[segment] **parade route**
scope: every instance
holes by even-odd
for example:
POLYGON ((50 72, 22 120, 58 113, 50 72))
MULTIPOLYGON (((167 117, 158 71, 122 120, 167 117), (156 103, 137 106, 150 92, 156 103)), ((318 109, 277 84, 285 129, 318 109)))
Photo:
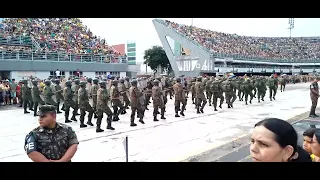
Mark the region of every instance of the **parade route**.
MULTIPOLYGON (((78 151, 72 161, 75 162, 125 162, 125 152, 123 142, 125 136, 128 136, 129 142, 129 161, 163 162, 172 161, 181 161, 231 142, 248 135, 255 123, 267 117, 275 117, 286 120, 303 113, 309 110, 311 104, 309 96, 309 83, 300 83, 302 84, 288 85, 285 92, 278 91, 275 101, 270 101, 268 97, 268 92, 264 102, 257 103, 257 99, 253 99, 253 103, 247 106, 242 102, 237 99, 233 109, 228 109, 226 104, 223 105, 223 109, 218 109, 218 112, 213 111, 213 107, 207 105, 204 110, 204 114, 197 114, 189 98, 185 117, 175 118, 174 111, 173 100, 169 100, 167 105, 166 120, 161 120, 158 122, 153 122, 152 111, 151 105, 146 112, 145 123, 144 126, 137 121, 138 126, 134 127, 129 127, 131 110, 127 110, 128 114, 120 116, 121 121, 113 123, 114 131, 105 130, 103 133, 95 133, 95 127, 91 127, 80 129, 79 122, 69 123, 77 133, 80 143, 78 151)), ((24 142, 26 134, 34 128, 38 126, 38 118, 30 114, 23 114, 23 109, 13 108, 0 111, 0 162, 31 162, 24 151, 24 142)), ((57 122, 64 122, 64 114, 58 114, 57 122)), ((103 123, 101 127, 105 129, 106 125, 106 118, 104 118, 103 123)))

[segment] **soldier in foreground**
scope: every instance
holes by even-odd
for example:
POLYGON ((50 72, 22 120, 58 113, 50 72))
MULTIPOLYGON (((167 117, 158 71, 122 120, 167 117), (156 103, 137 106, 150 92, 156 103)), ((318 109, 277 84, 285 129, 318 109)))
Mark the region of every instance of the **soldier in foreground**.
POLYGON ((97 119, 96 126, 97 124, 96 131, 97 133, 102 132, 105 130, 101 129, 101 125, 103 117, 103 113, 106 113, 107 115, 107 129, 111 130, 115 130, 116 129, 112 127, 112 116, 113 114, 111 110, 108 105, 108 101, 110 100, 108 92, 106 88, 107 84, 105 81, 103 81, 99 83, 100 87, 97 91, 97 102, 96 106, 98 118, 97 119))
POLYGON ((139 119, 140 117, 139 121, 140 123, 145 124, 143 120, 144 114, 144 110, 142 106, 145 105, 140 103, 144 103, 146 102, 141 102, 140 99, 143 95, 143 94, 137 87, 137 80, 132 80, 131 82, 131 86, 129 90, 130 98, 131 113, 130 120, 130 126, 136 126, 138 125, 134 123, 135 115, 137 112, 139 119))
POLYGON ((153 85, 154 85, 152 89, 152 94, 153 104, 154 112, 153 110, 154 121, 160 121, 157 119, 158 109, 160 108, 161 119, 167 119, 164 116, 165 110, 165 106, 163 98, 163 94, 164 94, 161 90, 159 86, 160 81, 157 79, 153 81, 153 85))
POLYGON ((94 126, 91 121, 92 121, 93 114, 94 112, 89 102, 88 91, 87 93, 86 87, 86 83, 87 82, 83 81, 81 82, 80 83, 80 87, 78 91, 78 106, 80 110, 80 128, 83 128, 88 126, 86 125, 94 126), (89 112, 88 117, 87 125, 84 124, 84 120, 86 112, 86 111, 89 112))
POLYGON ((32 82, 33 86, 32 91, 32 96, 34 104, 34 108, 33 106, 34 112, 34 116, 38 116, 37 112, 39 103, 41 106, 45 104, 45 103, 40 96, 41 93, 38 86, 38 81, 34 80, 32 82))
POLYGON ((319 116, 315 114, 315 111, 317 106, 319 95, 319 88, 318 83, 319 79, 318 77, 314 77, 314 81, 311 83, 310 88, 310 95, 311 101, 312 103, 310 112, 309 117, 319 117, 319 116))
POLYGON ((180 113, 181 116, 185 116, 184 113, 184 112, 186 105, 186 99, 185 94, 186 94, 184 90, 183 85, 181 83, 181 78, 177 78, 176 81, 176 82, 173 86, 174 95, 175 101, 174 100, 175 110, 175 117, 180 117, 178 113, 180 109, 180 104, 182 104, 182 107, 180 113))
POLYGON ((57 79, 53 82, 55 82, 55 94, 57 105, 56 103, 57 109, 57 113, 63 113, 59 111, 61 110, 59 109, 61 100, 63 100, 62 91, 63 91, 60 85, 60 79, 57 79))
POLYGON ((24 148, 29 158, 34 162, 71 162, 71 160, 76 153, 79 142, 77 138, 76 134, 73 129, 69 126, 56 122, 56 107, 49 105, 45 105, 40 107, 39 116, 39 122, 40 126, 31 131, 25 138, 25 146, 24 148))
MULTIPOLYGON (((73 109, 77 108, 76 102, 73 99, 73 93, 71 89, 72 83, 71 81, 66 81, 65 86, 63 90, 63 94, 65 109, 65 123, 73 122, 69 120, 69 116, 70 108, 71 106, 73 109)), ((72 114, 71 120, 76 121, 78 120, 74 117, 76 116, 75 111, 73 111, 73 116, 72 114)))
POLYGON ((202 81, 202 77, 198 77, 197 80, 196 84, 195 84, 196 100, 196 106, 198 115, 200 113, 204 113, 204 111, 203 110, 207 102, 204 92, 205 88, 205 86, 202 81))
POLYGON ((24 115, 25 114, 26 114, 31 112, 27 111, 28 106, 29 106, 29 110, 33 110, 31 106, 32 96, 29 88, 27 84, 28 83, 27 80, 23 80, 23 86, 21 87, 21 91, 23 102, 24 115))
POLYGON ((116 80, 112 80, 111 85, 112 85, 110 89, 110 93, 111 101, 113 109, 114 114, 113 121, 118 121, 120 120, 119 117, 120 114, 120 112, 121 114, 124 109, 122 102, 120 100, 120 93, 117 86, 118 85, 118 81, 116 80))
POLYGON ((257 95, 258 103, 260 103, 260 100, 264 101, 264 99, 266 92, 267 88, 266 87, 265 82, 263 78, 258 78, 258 80, 257 78, 255 82, 255 86, 257 89, 257 95))
POLYGON ((92 97, 92 107, 95 113, 94 114, 94 118, 98 118, 97 113, 96 115, 97 109, 96 110, 97 102, 97 92, 99 88, 98 84, 99 80, 98 79, 94 79, 92 80, 93 84, 93 86, 92 84, 90 91, 91 89, 91 93, 90 93, 92 97))

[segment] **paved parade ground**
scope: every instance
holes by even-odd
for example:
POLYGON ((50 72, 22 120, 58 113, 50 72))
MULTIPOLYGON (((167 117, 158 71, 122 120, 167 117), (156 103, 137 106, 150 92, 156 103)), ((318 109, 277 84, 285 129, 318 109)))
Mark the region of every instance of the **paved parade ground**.
MULTIPOLYGON (((223 105, 223 109, 215 112, 211 106, 206 106, 204 110, 204 114, 197 114, 189 98, 185 117, 175 118, 174 111, 173 100, 169 100, 167 105, 166 120, 161 120, 159 115, 159 122, 153 122, 152 111, 151 105, 148 112, 146 110, 145 124, 143 125, 137 122, 138 126, 134 127, 129 127, 131 110, 127 110, 128 114, 120 116, 121 121, 113 123, 114 131, 105 130, 103 133, 95 133, 95 127, 79 128, 79 122, 75 122, 69 123, 77 133, 80 143, 78 151, 72 161, 75 162, 125 162, 125 152, 123 142, 125 136, 128 136, 129 142, 129 161, 165 162, 170 161, 182 161, 188 158, 205 152, 236 140, 249 134, 254 124, 259 121, 267 117, 276 117, 286 120, 303 113, 309 110, 311 104, 309 96, 309 83, 303 83, 294 85, 287 85, 286 93, 278 91, 275 101, 270 101, 267 95, 264 102, 257 103, 257 99, 253 99, 253 104, 247 106, 242 102, 237 99, 233 109, 228 109, 226 104, 223 105)), ((23 110, 18 108, 13 107, 0 110, 0 161, 5 162, 26 162, 30 161, 24 151, 24 142, 26 134, 38 125, 38 118, 30 114, 23 114, 23 110)), ((59 114, 57 118, 58 122, 64 122, 64 114, 59 114)), ((106 125, 106 118, 104 118, 103 123, 101 127, 105 129, 106 125)))

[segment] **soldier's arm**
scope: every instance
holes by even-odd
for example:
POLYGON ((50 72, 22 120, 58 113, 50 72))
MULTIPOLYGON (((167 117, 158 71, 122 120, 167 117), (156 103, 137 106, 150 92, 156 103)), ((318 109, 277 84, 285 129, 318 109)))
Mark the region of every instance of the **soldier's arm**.
POLYGON ((25 141, 25 145, 24 148, 29 158, 34 162, 51 162, 46 157, 39 152, 38 151, 37 146, 37 141, 33 133, 34 132, 30 132, 26 137, 25 141))
POLYGON ((77 136, 74 130, 70 127, 69 126, 67 130, 68 136, 68 143, 69 147, 65 154, 63 156, 59 161, 60 162, 70 162, 73 157, 75 154, 76 153, 79 142, 77 138, 77 136))
POLYGON ((310 85, 310 89, 314 95, 315 94, 317 96, 319 96, 318 92, 315 90, 315 87, 313 83, 310 85))

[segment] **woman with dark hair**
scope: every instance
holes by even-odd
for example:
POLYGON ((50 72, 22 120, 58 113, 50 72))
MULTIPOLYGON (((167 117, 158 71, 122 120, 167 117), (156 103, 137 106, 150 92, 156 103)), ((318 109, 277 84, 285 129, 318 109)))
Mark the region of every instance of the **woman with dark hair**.
POLYGON ((250 153, 252 157, 254 162, 312 162, 310 156, 302 148, 297 145, 298 136, 295 130, 292 125, 285 121, 280 119, 274 118, 268 118, 257 123, 254 127, 254 131, 252 132, 250 149, 250 153))

